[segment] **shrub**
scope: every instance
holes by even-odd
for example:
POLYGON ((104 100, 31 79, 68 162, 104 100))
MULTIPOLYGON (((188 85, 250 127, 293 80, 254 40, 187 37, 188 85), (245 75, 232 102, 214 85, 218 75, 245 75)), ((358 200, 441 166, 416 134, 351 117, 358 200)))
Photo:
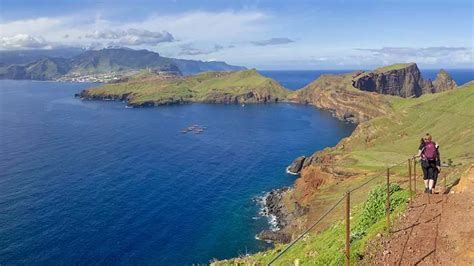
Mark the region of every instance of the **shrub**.
MULTIPOLYGON (((360 221, 355 227, 351 235, 351 241, 354 241, 360 239, 367 233, 367 229, 369 228, 381 219, 386 216, 386 194, 387 190, 386 185, 380 185, 371 190, 367 199, 363 205, 360 221)), ((390 197, 390 210, 391 212, 403 204, 406 200, 406 193, 395 193, 403 190, 397 183, 393 183, 389 185, 390 197)))

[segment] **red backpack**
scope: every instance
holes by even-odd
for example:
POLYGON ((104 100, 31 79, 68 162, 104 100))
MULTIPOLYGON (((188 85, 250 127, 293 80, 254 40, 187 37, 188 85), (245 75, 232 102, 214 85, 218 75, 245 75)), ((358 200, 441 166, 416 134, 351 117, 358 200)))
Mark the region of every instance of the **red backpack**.
POLYGON ((426 143, 423 150, 423 154, 425 158, 425 159, 430 160, 436 160, 437 156, 436 146, 435 143, 430 141, 431 142, 426 143))

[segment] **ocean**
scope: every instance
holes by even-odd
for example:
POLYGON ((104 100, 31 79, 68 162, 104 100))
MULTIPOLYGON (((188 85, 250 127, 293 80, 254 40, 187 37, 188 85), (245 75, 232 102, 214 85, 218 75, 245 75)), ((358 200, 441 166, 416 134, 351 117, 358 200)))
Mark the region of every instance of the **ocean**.
POLYGON ((272 189, 291 185, 296 177, 285 174, 285 168, 295 157, 331 146, 352 132, 354 126, 337 120, 329 114, 312 107, 288 104, 232 105, 189 104, 154 108, 126 109, 124 103, 81 101, 72 95, 93 84, 2 80, 0 92, 0 242, 0 264, 134 264, 189 265, 193 263, 205 263, 214 258, 222 259, 267 248, 267 243, 255 239, 256 234, 269 226, 266 219, 258 215, 259 207, 253 199, 272 189), (195 124, 206 128, 202 134, 180 133, 182 129, 195 124))
MULTIPOLYGON (((256 234, 269 226, 266 218, 258 215, 259 208, 254 199, 273 189, 292 185, 296 177, 285 174, 285 168, 295 158, 335 144, 354 130, 354 126, 335 119, 327 112, 308 106, 288 104, 228 105, 189 104, 151 108, 128 109, 120 102, 82 101, 73 97, 76 92, 95 84, 1 80, 0 88, 0 264, 134 264, 189 265, 193 263, 206 263, 214 258, 221 259, 258 251, 269 247, 266 243, 255 239, 256 234), (195 124, 206 129, 201 134, 189 133, 183 134, 180 130, 195 124)), ((293 89, 302 87, 319 75, 321 71, 262 72, 293 89)))

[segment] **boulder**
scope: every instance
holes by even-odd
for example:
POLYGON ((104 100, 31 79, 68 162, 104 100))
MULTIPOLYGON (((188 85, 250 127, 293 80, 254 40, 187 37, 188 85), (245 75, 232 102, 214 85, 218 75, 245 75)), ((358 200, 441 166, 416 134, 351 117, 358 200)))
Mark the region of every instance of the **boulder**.
POLYGON ((305 156, 299 156, 301 157, 297 157, 287 168, 287 172, 290 174, 297 175, 301 170, 303 166, 304 162, 306 158, 305 156))
POLYGON ((265 230, 261 232, 257 235, 257 237, 258 239, 269 242, 288 243, 291 241, 291 235, 290 235, 287 233, 281 231, 277 231, 265 230))

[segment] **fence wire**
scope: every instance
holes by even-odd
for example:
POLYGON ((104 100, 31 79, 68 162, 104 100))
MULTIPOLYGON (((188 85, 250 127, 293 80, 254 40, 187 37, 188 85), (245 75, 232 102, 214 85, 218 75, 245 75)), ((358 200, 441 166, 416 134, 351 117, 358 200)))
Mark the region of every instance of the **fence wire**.
MULTIPOLYGON (((294 245, 306 235, 323 220, 346 198, 347 194, 345 194, 321 216, 308 228, 298 237, 294 240, 267 263, 267 265, 270 265, 278 259, 290 249, 294 245)), ((414 165, 409 166, 413 169, 420 164, 413 164, 415 158, 416 157, 411 157, 407 159, 392 165, 380 171, 371 174, 369 179, 365 181, 361 184, 355 187, 348 190, 349 194, 365 186, 372 181, 380 177, 382 177, 390 170, 408 162, 409 163, 414 165)), ((341 253, 343 254, 337 260, 335 265, 341 265, 342 261, 345 257, 345 253, 341 253)), ((416 182, 416 178, 411 171, 411 178, 414 178, 413 182, 416 182)), ((444 177, 446 180, 447 176, 444 177)))

